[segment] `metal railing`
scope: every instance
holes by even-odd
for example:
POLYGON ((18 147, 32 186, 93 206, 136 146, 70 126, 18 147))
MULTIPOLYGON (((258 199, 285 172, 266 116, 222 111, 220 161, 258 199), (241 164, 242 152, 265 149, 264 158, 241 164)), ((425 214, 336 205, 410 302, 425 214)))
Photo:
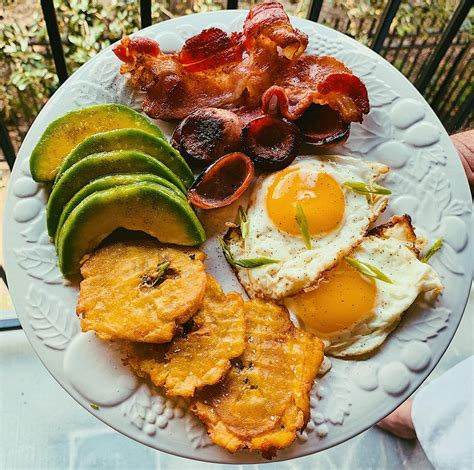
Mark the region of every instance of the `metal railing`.
MULTIPOLYGON (((444 79, 434 95, 439 99, 447 92, 452 80, 452 76, 457 65, 470 48, 469 43, 465 50, 458 54, 449 71, 443 73, 442 67, 446 68, 446 56, 447 52, 468 14, 472 4, 472 0, 460 0, 458 5, 439 41, 425 64, 422 68, 415 83, 416 88, 427 98, 428 87, 434 78, 440 76, 444 79)), ((60 83, 64 82, 69 76, 53 0, 40 0, 49 38, 49 42, 57 76, 60 83)), ((371 38, 370 47, 377 52, 390 50, 390 44, 386 48, 385 43, 389 35, 391 25, 399 9, 401 0, 389 0, 371 38)), ((15 152, 4 122, 0 121, 0 145, 8 165, 12 169, 15 159, 15 152)), ((474 106, 474 90, 461 106, 451 124, 452 130, 461 125, 472 111, 474 106)), ((140 0, 138 6, 140 13, 141 28, 152 25, 152 0, 140 0)), ((308 11, 308 19, 316 22, 319 18, 323 7, 323 0, 313 0, 308 11)), ((19 323, 15 320, 1 320, 0 325, 0 330, 20 328, 19 323)), ((417 50, 417 55, 411 64, 407 74, 410 75, 416 65, 425 41, 418 45, 412 47, 417 50)), ((238 0, 227 0, 227 9, 238 9, 238 0)), ((468 87, 473 75, 468 76, 464 88, 468 87)), ((6 281, 5 272, 0 265, 0 275, 6 281)), ((460 96, 467 90, 459 90, 460 96)), ((399 50, 403 46, 399 44, 399 50)))

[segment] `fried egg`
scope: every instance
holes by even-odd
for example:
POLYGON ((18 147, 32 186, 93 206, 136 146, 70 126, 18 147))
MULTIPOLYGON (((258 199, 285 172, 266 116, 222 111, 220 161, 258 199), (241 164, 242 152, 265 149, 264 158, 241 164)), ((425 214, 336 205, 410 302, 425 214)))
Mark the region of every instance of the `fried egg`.
POLYGON ((364 262, 376 267, 390 279, 391 283, 368 277, 343 259, 333 268, 324 274, 316 287, 292 297, 287 298, 284 302, 290 311, 307 330, 312 332, 322 339, 326 346, 325 353, 334 356, 352 356, 365 354, 379 347, 398 324, 403 314, 421 294, 429 293, 432 299, 442 292, 443 287, 437 274, 429 264, 421 262, 418 258, 418 249, 422 242, 415 234, 408 216, 394 216, 388 223, 375 230, 373 235, 367 236, 350 255, 355 260, 364 262))
POLYGON ((333 266, 356 246, 365 235, 369 226, 386 206, 388 199, 387 195, 369 195, 355 191, 343 183, 356 182, 371 186, 383 175, 389 171, 387 166, 350 157, 334 156, 315 156, 296 161, 285 169, 262 178, 257 184, 251 197, 247 212, 249 227, 245 240, 236 232, 229 235, 229 249, 234 259, 270 258, 279 262, 249 269, 237 268, 239 278, 250 297, 261 296, 273 299, 280 299, 298 292, 314 283, 322 273, 333 266), (310 246, 303 236, 301 225, 297 218, 297 210, 302 210, 306 219, 310 246))

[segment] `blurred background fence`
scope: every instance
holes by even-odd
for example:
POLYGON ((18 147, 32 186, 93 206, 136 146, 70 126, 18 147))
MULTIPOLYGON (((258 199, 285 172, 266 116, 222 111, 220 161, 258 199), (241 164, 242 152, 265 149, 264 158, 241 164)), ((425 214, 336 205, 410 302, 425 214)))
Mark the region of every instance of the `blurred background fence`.
MULTIPOLYGON (((426 76, 426 64, 434 54, 453 15, 466 0, 409 0, 405 1, 381 0, 327 0, 321 2, 306 0, 281 0, 290 14, 302 17, 314 16, 314 8, 321 8, 318 21, 371 46, 403 73, 423 94, 434 109, 449 132, 474 125, 474 82, 473 78, 474 62, 473 29, 474 9, 461 19, 461 26, 455 33, 436 71, 426 76), (378 34, 383 16, 390 12, 393 3, 393 17, 387 36, 378 34)), ((34 118, 59 84, 40 3, 34 0, 0 0, 0 122, 5 123, 0 131, 9 135, 16 152, 34 118)), ((68 71, 72 72, 91 57, 123 35, 138 30, 141 23, 138 0, 68 0, 54 2, 68 71)), ((223 9, 229 5, 223 0, 166 0, 152 3, 152 23, 191 13, 223 9)), ((246 8, 258 2, 254 1, 239 1, 238 8, 246 8)))

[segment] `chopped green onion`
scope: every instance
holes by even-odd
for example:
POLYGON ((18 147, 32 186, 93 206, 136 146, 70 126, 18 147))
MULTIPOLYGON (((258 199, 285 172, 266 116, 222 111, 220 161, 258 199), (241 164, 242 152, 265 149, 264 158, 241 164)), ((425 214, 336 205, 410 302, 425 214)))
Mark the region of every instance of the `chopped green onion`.
POLYGON ((219 237, 218 240, 220 244, 224 255, 228 263, 235 267, 235 263, 232 254, 231 254, 227 244, 226 243, 223 239, 224 238, 219 237))
POLYGON ((90 403, 91 408, 93 408, 95 410, 99 410, 100 408, 97 404, 93 403, 90 403))
POLYGON ((245 210, 241 205, 239 208, 239 212, 240 228, 242 237, 244 240, 247 236, 249 232, 249 222, 247 214, 245 210))
POLYGON ((308 223, 306 216, 300 203, 296 203, 296 220, 298 224, 300 230, 307 250, 311 250, 311 242, 308 223))
POLYGON ((375 194, 389 195, 392 194, 391 190, 389 190, 389 189, 374 183, 371 188, 375 194))
POLYGON ((369 277, 374 278, 387 283, 393 284, 392 280, 384 274, 384 273, 374 266, 368 263, 360 261, 346 255, 345 259, 347 263, 354 267, 362 274, 369 277))
POLYGON ((151 284, 151 287, 154 287, 162 277, 169 266, 169 262, 163 262, 157 266, 157 273, 153 280, 151 284))
POLYGON ((252 268, 262 266, 268 264, 278 263, 280 261, 269 258, 263 257, 258 258, 235 260, 231 253, 228 246, 224 240, 219 236, 219 242, 221 246, 225 257, 229 264, 235 267, 252 268))
POLYGON ((280 261, 265 257, 260 257, 258 258, 244 259, 238 260, 234 260, 235 264, 238 266, 246 268, 252 268, 262 266, 264 265, 277 263, 280 261))
POLYGON ((361 182, 347 181, 342 184, 349 187, 358 192, 364 193, 375 194, 385 195, 389 195, 392 193, 389 189, 376 184, 374 184, 371 186, 361 182))
POLYGON ((421 260, 423 263, 427 263, 432 256, 438 251, 440 250, 443 244, 444 240, 445 239, 441 238, 436 240, 433 244, 427 251, 421 260))

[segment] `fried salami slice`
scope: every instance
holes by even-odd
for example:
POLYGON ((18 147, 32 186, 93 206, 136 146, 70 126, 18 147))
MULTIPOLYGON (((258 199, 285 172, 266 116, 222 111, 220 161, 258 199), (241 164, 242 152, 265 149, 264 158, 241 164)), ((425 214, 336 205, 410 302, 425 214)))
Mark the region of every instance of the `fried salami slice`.
POLYGON ((239 356, 244 350, 244 334, 245 330, 242 297, 234 291, 226 295, 214 278, 208 275, 208 282, 202 305, 190 321, 192 330, 186 334, 173 340, 165 355, 160 345, 129 344, 126 349, 129 363, 138 375, 144 377, 148 376, 155 385, 165 387, 167 395, 176 395, 190 397, 194 395, 196 388, 217 383, 225 374, 231 365, 231 359, 239 356))
POLYGON ((140 342, 167 342, 171 340, 178 326, 186 322, 200 306, 205 292, 207 280, 204 263, 205 255, 201 251, 177 249, 164 246, 152 240, 135 240, 110 244, 97 250, 82 264, 81 273, 84 278, 80 285, 80 293, 76 312, 81 318, 81 325, 84 332, 94 330, 99 338, 106 340, 122 339, 140 342))
POLYGON ((231 152, 237 151, 241 145, 242 122, 236 114, 227 110, 215 108, 201 108, 192 113, 188 116, 176 127, 172 137, 172 144, 185 158, 189 163, 207 164, 211 164, 219 158, 231 152))
POLYGON ((322 343, 311 334, 298 329, 292 324, 285 309, 275 304, 259 300, 254 300, 245 304, 244 309, 246 325, 245 350, 239 358, 232 361, 232 366, 223 381, 216 385, 205 388, 196 395, 192 402, 192 410, 206 424, 211 440, 231 452, 244 449, 261 451, 265 457, 270 458, 280 449, 286 448, 294 441, 297 431, 304 427, 309 417, 309 393, 323 358, 322 343))
POLYGON ((223 156, 206 169, 195 181, 188 191, 188 199, 194 206, 203 209, 212 209, 229 205, 240 197, 249 186, 254 175, 254 164, 244 153, 236 152, 223 156))
POLYGON ((303 142, 314 145, 327 147, 340 144, 346 141, 349 136, 350 130, 350 125, 344 121, 339 113, 327 105, 316 105, 312 104, 299 120, 296 122, 300 130, 303 142))
POLYGON ((277 117, 265 115, 252 120, 247 124, 243 130, 242 135, 243 144, 245 152, 251 157, 257 167, 265 171, 273 171, 285 168, 295 159, 300 138, 298 127, 291 122, 277 117))

